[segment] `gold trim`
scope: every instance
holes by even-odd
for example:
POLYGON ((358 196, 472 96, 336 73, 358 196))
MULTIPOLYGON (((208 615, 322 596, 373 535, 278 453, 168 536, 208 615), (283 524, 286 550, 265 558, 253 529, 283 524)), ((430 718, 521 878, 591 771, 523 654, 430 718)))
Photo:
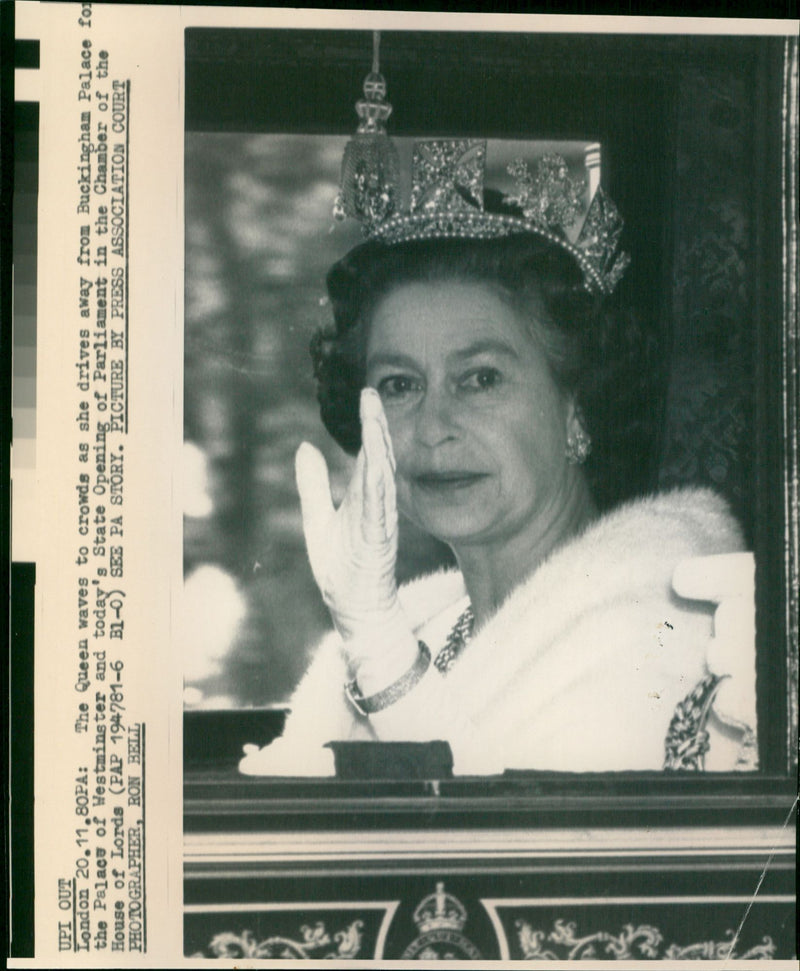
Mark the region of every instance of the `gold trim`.
POLYGON ((773 939, 767 935, 763 936, 761 942, 744 953, 737 953, 734 949, 736 941, 734 930, 726 930, 726 940, 719 941, 709 940, 685 945, 674 943, 664 946, 664 936, 658 927, 644 924, 635 926, 628 924, 615 933, 602 930, 578 938, 576 922, 556 918, 550 931, 535 929, 526 921, 518 918, 514 923, 523 959, 566 960, 586 959, 621 960, 684 960, 689 959, 738 960, 772 959, 776 949, 773 939))
POLYGON ((725 827, 702 827, 593 829, 539 829, 460 831, 392 831, 309 833, 184 833, 184 858, 188 877, 201 868, 226 863, 232 868, 245 863, 280 863, 307 866, 376 861, 390 866, 393 862, 460 860, 498 861, 593 859, 601 861, 644 857, 650 860, 671 860, 684 857, 716 859, 720 854, 738 859, 759 859, 771 853, 794 856, 795 832, 787 826, 725 827))

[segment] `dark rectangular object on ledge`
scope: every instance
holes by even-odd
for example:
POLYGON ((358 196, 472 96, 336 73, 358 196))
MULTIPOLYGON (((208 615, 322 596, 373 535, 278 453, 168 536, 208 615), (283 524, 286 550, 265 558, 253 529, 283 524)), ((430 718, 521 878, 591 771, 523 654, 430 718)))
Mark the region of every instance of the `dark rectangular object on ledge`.
POLYGON ((406 742, 352 741, 331 741, 326 745, 334 751, 336 778, 341 780, 360 779, 428 780, 449 779, 453 777, 453 758, 449 743, 442 741, 433 741, 421 743, 406 742))

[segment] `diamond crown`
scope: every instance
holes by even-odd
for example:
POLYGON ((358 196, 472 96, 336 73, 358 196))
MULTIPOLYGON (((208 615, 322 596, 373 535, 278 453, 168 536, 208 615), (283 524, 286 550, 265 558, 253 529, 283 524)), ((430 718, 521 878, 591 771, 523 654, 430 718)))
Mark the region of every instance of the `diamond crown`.
POLYGON ((503 195, 504 208, 499 211, 486 209, 484 191, 488 142, 474 139, 434 139, 415 142, 411 165, 411 191, 407 212, 400 209, 400 165, 398 151, 384 127, 393 109, 387 98, 387 86, 379 68, 380 31, 374 31, 372 69, 363 83, 363 98, 355 104, 360 126, 346 146, 342 162, 341 185, 333 209, 337 220, 350 216, 360 221, 367 237, 391 244, 415 239, 460 238, 488 239, 522 232, 536 234, 566 249, 580 265, 587 291, 608 294, 614 289, 630 261, 628 254, 618 250, 623 222, 614 204, 600 186, 600 144, 591 144, 584 151, 584 165, 589 176, 587 205, 586 181, 572 179, 565 159, 557 153, 544 154, 532 175, 526 161, 517 158, 506 168, 514 183, 514 191, 503 195))
POLYGON ((391 244, 412 240, 443 238, 490 239, 523 232, 541 236, 567 250, 580 265, 588 291, 607 294, 613 291, 629 263, 629 254, 618 250, 623 223, 617 208, 599 184, 600 145, 592 144, 585 149, 585 167, 595 183, 589 204, 585 205, 586 181, 571 178, 565 158, 552 152, 540 158, 532 172, 527 161, 518 158, 506 167, 516 189, 503 195, 503 211, 488 211, 484 204, 484 182, 488 145, 484 139, 433 139, 415 142, 412 159, 411 192, 407 211, 398 209, 399 190, 394 182, 397 163, 380 165, 360 175, 357 192, 346 188, 347 173, 343 170, 343 187, 338 200, 345 198, 351 203, 338 213, 359 219, 367 237, 391 244))

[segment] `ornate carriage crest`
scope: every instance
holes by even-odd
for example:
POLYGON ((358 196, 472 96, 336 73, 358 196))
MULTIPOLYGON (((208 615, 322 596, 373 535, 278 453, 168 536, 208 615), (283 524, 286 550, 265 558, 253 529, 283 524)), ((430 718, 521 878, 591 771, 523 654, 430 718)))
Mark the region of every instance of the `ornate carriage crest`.
POLYGON ((461 932, 467 920, 467 911, 461 902, 453 895, 445 892, 443 882, 437 882, 435 892, 424 898, 414 911, 413 918, 420 935, 403 952, 402 959, 431 960, 451 960, 480 959, 482 955, 476 946, 466 937, 461 932))

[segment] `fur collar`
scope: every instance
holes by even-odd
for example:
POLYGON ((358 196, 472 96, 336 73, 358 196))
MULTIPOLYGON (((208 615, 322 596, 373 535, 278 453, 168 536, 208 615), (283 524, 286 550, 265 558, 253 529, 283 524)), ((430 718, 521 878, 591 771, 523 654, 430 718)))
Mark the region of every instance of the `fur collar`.
MULTIPOLYGON (((674 710, 705 674, 705 656, 712 628, 712 605, 678 599, 670 584, 676 564, 687 557, 741 550, 742 536, 724 501, 706 489, 682 489, 630 502, 601 517, 555 551, 515 589, 498 611, 475 635, 445 677, 432 665, 416 689, 369 724, 356 717, 341 688, 347 672, 337 635, 326 636, 294 696, 284 738, 266 749, 250 752, 240 765, 242 772, 257 774, 332 773, 331 751, 322 747, 331 739, 378 737, 387 740, 448 739, 453 750, 455 771, 460 774, 496 773, 508 768, 572 771, 653 770, 663 766, 665 735, 674 710)), ((401 590, 401 600, 416 633, 436 654, 468 598, 460 572, 450 569, 410 582, 401 590)))
MULTIPOLYGON (((430 675, 426 689, 432 693, 413 715, 421 737, 447 737, 451 742, 458 773, 496 772, 511 767, 572 770, 657 769, 662 765, 667 727, 675 708, 705 675, 705 654, 712 631, 712 605, 683 600, 672 591, 671 580, 676 564, 687 557, 741 550, 742 536, 724 501, 708 490, 685 489, 633 501, 599 518, 553 553, 515 589, 495 615, 477 631, 447 676, 430 675)), ((429 637, 435 655, 465 602, 463 580, 457 571, 447 571, 413 583, 403 590, 404 604, 421 640, 429 637)))
MULTIPOLYGON (((531 576, 524 578, 490 622, 511 620, 528 607, 532 588, 550 592, 560 601, 586 607, 603 601, 616 591, 634 597, 642 586, 651 594, 656 579, 664 597, 671 598, 671 578, 677 563, 686 557, 744 550, 743 536, 725 501, 711 490, 702 488, 680 488, 665 493, 634 499, 597 518, 583 531, 552 552, 531 576)), ((466 602, 467 593, 461 573, 456 569, 445 569, 416 579, 404 585, 400 593, 401 601, 414 628, 419 630, 445 610, 451 612, 466 602)))

